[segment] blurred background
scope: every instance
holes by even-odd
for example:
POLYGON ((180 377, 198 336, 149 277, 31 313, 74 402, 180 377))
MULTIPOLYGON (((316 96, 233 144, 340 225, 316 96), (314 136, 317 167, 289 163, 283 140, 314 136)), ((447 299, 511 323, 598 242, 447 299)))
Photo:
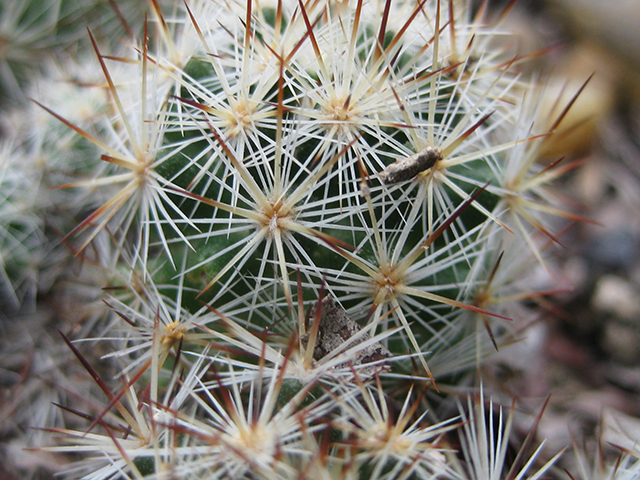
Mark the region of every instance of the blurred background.
MULTIPOLYGON (((577 478, 584 478, 577 464, 581 454, 589 466, 586 478, 611 478, 596 470, 600 453, 612 460, 620 453, 613 445, 632 449, 640 436, 640 194, 640 2, 633 0, 600 1, 596 0, 520 0, 509 13, 507 23, 519 37, 519 51, 530 52, 550 49, 531 63, 530 68, 542 68, 549 76, 548 100, 551 106, 560 94, 567 102, 586 80, 594 74, 559 127, 558 133, 541 162, 580 162, 580 166, 562 178, 558 191, 567 194, 574 211, 591 221, 576 221, 560 236, 561 248, 555 249, 549 266, 561 290, 548 300, 546 315, 528 329, 525 342, 518 346, 518 356, 501 351, 501 365, 496 372, 518 398, 530 403, 532 409, 550 393, 550 400, 538 431, 540 438, 547 438, 549 451, 557 451, 574 441, 578 455, 565 455, 560 465, 577 478), (522 345, 528 348, 523 362, 522 345)), ((514 2, 493 1, 490 6, 498 13, 514 2)), ((557 471, 558 478, 570 478, 566 473, 557 471)))

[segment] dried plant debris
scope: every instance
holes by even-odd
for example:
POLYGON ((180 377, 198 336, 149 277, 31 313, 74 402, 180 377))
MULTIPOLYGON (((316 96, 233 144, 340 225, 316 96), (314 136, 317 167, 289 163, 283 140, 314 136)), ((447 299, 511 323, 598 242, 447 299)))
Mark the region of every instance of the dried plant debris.
POLYGON ((437 161, 442 160, 442 154, 440 150, 432 146, 428 146, 420 152, 390 165, 380 172, 379 176, 383 183, 388 185, 411 180, 420 173, 433 167, 437 161))
MULTIPOLYGON (((361 333, 362 329, 360 325, 350 319, 347 313, 335 300, 332 296, 327 296, 322 300, 317 337, 313 353, 314 360, 319 361, 329 355, 345 351, 370 340, 371 336, 366 333, 361 333), (348 342, 348 346, 343 346, 344 342, 348 342)), ((350 355, 351 360, 347 363, 340 364, 335 368, 340 368, 351 365, 358 371, 358 375, 363 378, 369 378, 381 371, 389 369, 389 363, 383 360, 392 357, 391 352, 378 341, 355 351, 354 355, 350 355)), ((308 343, 309 333, 302 340, 304 347, 308 343)))

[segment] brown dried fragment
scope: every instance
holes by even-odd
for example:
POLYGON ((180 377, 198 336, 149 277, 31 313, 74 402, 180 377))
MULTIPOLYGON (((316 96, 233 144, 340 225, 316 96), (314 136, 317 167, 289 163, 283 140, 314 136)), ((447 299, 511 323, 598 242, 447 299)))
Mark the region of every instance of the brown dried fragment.
MULTIPOLYGON (((371 338, 369 334, 362 334, 355 340, 351 339, 361 331, 360 325, 350 319, 345 310, 338 304, 332 296, 326 296, 322 302, 316 343, 313 353, 313 358, 318 361, 337 349, 345 342, 349 342, 348 349, 367 341, 371 338)), ((391 352, 381 343, 377 342, 356 351, 350 362, 346 362, 335 367, 338 368, 346 367, 350 364, 354 366, 362 378, 370 378, 377 372, 390 369, 389 363, 381 360, 392 357, 391 352), (376 362, 381 362, 371 366, 357 367, 376 362)), ((301 340, 305 348, 308 341, 308 334, 301 340)))
POLYGON ((410 180, 416 176, 421 172, 433 167, 437 162, 443 158, 440 150, 431 146, 429 146, 421 151, 409 157, 405 158, 390 165, 380 172, 379 176, 383 183, 388 185, 410 180))

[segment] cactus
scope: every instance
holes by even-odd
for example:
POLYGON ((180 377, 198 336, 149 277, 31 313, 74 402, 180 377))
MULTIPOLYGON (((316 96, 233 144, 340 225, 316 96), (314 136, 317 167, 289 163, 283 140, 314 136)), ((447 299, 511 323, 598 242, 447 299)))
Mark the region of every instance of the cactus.
MULTIPOLYGON (((457 413, 452 392, 482 382, 477 373, 493 351, 514 338, 511 321, 521 315, 523 299, 537 296, 528 283, 534 270, 545 270, 544 255, 555 239, 556 219, 575 218, 550 191, 551 182, 574 165, 537 165, 538 152, 566 111, 546 125, 537 109, 542 88, 517 69, 523 58, 494 43, 507 32, 489 20, 485 6, 475 13, 467 1, 384 1, 170 2, 149 1, 148 14, 123 28, 104 23, 98 37, 90 27, 87 43, 46 66, 44 80, 29 87, 36 104, 25 108, 34 121, 16 149, 35 148, 43 180, 31 181, 49 200, 32 208, 33 218, 17 214, 2 223, 3 287, 18 304, 15 259, 16 232, 35 241, 32 251, 43 251, 42 235, 58 243, 47 271, 54 271, 58 312, 66 312, 63 339, 93 382, 65 400, 66 424, 44 425, 59 441, 41 449, 77 458, 66 473, 74 478, 487 478, 509 471, 521 478, 538 478, 558 456, 535 468, 521 457, 508 466, 504 452, 486 450, 494 432, 487 432, 482 394, 457 413), (55 91, 43 87, 66 77, 55 91)), ((3 159, 0 192, 7 205, 19 204, 12 191, 29 190, 13 181, 22 166, 3 159)), ((506 442, 511 415, 497 437, 506 442)))

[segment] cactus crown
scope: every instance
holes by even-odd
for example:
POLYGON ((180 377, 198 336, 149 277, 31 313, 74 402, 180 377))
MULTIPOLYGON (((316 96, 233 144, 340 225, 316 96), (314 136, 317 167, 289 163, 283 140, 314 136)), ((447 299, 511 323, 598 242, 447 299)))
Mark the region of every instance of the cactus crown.
MULTIPOLYGON (((505 35, 483 7, 475 13, 465 1, 190 1, 167 8, 153 0, 138 35, 118 44, 89 32, 92 57, 78 61, 71 94, 61 101, 42 91, 36 102, 51 115, 37 137, 50 162, 48 181, 55 185, 64 240, 84 263, 79 280, 67 282, 65 292, 76 299, 82 283, 89 298, 83 325, 76 325, 74 339, 89 338, 119 369, 115 388, 76 342, 66 341, 101 390, 88 395, 89 425, 53 429, 65 437, 52 451, 82 454, 83 459, 69 474, 88 478, 477 478, 484 459, 485 412, 450 414, 450 396, 434 392, 442 385, 466 385, 491 352, 510 337, 509 321, 521 312, 518 300, 528 295, 527 274, 543 265, 543 238, 552 237, 553 217, 566 215, 545 190, 561 171, 536 165, 538 149, 554 127, 535 126, 540 90, 517 69, 521 59, 495 41, 505 35), (99 100, 72 109, 69 98, 89 93, 99 100), (52 119, 74 132, 61 146, 61 129, 52 119), (450 440, 459 433, 461 450, 450 440)), ((7 225, 26 234, 30 227, 14 216, 7 225)), ((528 467, 513 464, 512 471, 524 476, 528 467)), ((7 175, 0 186, 14 185, 7 175)))

